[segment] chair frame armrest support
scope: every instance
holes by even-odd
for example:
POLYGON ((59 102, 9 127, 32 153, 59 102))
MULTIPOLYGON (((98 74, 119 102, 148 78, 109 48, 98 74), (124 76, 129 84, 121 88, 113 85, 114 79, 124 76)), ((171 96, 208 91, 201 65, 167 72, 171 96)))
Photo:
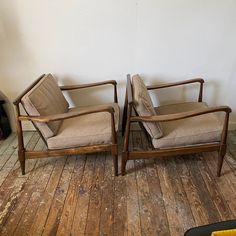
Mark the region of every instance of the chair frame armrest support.
POLYGON ((192 111, 178 113, 166 115, 147 116, 133 116, 129 119, 133 122, 165 122, 172 121, 189 118, 192 117, 206 114, 210 113, 219 112, 224 112, 229 114, 232 111, 230 107, 226 106, 220 106, 216 107, 208 108, 194 110, 192 111))
MULTIPOLYGON (((124 136, 124 142, 122 155, 121 172, 123 176, 126 171, 126 164, 128 160, 140 159, 152 157, 157 156, 166 156, 174 154, 176 155, 183 154, 188 154, 197 153, 205 151, 218 151, 219 158, 218 159, 217 176, 220 176, 222 166, 224 157, 226 152, 227 143, 227 139, 229 116, 231 112, 231 108, 227 106, 220 106, 216 107, 192 110, 192 111, 176 113, 167 115, 145 116, 140 116, 135 112, 135 108, 133 100, 132 88, 132 84, 130 79, 130 75, 127 75, 127 81, 126 92, 123 117, 122 129, 122 133, 124 136), (200 145, 196 145, 185 147, 179 147, 163 149, 155 149, 153 146, 151 149, 140 151, 130 149, 129 145, 129 141, 131 134, 131 122, 165 122, 179 120, 188 118, 192 117, 196 117, 210 113, 214 113, 217 112, 225 112, 223 125, 222 123, 221 139, 217 142, 209 143, 205 143, 200 145)), ((194 83, 200 83, 200 89, 199 93, 198 102, 202 102, 203 89, 204 79, 193 79, 189 80, 165 84, 154 86, 147 86, 147 89, 151 90, 171 87, 194 83)))
POLYGON ((131 77, 129 73, 127 76, 127 92, 126 90, 127 96, 127 102, 128 104, 132 104, 133 103, 133 99, 132 96, 133 96, 131 84, 131 77))
MULTIPOLYGON (((202 115, 210 113, 221 112, 225 112, 225 116, 224 121, 223 128, 221 136, 221 147, 226 147, 227 138, 229 115, 232 111, 230 107, 226 106, 220 106, 216 107, 202 109, 199 109, 191 111, 167 115, 147 116, 146 117, 136 116, 131 117, 130 120, 132 122, 143 122, 141 121, 150 122, 165 122, 179 120, 202 115)), ((221 152, 222 152, 226 151, 222 149, 221 152)))
MULTIPOLYGON (((104 107, 97 109, 89 109, 85 111, 80 111, 65 113, 58 114, 46 116, 26 116, 20 115, 17 117, 17 121, 20 125, 21 121, 28 121, 46 123, 51 121, 55 121, 68 119, 72 118, 89 114, 102 112, 106 112, 110 113, 111 117, 111 126, 112 138, 112 142, 113 144, 117 143, 116 131, 115 124, 115 119, 114 115, 115 111, 113 107, 104 105, 104 107)), ((21 129, 22 131, 22 126, 21 129)))
POLYGON ((166 88, 177 86, 179 86, 189 84, 196 83, 200 83, 200 87, 199 92, 198 102, 202 102, 203 90, 204 79, 200 78, 197 78, 193 79, 187 80, 175 82, 162 84, 158 85, 153 85, 147 86, 147 89, 150 90, 166 88))
POLYGON ((114 102, 117 103, 118 103, 117 90, 117 82, 114 80, 106 80, 108 81, 103 81, 99 82, 86 84, 76 85, 68 85, 60 86, 60 89, 63 91, 74 90, 88 88, 101 86, 110 84, 114 86, 114 102))
POLYGON ((53 121, 63 120, 72 118, 84 115, 101 112, 108 112, 113 115, 114 113, 114 108, 111 106, 104 106, 104 107, 97 109, 89 109, 85 111, 79 111, 63 113, 51 115, 45 116, 26 116, 20 115, 18 118, 18 120, 24 121, 28 121, 45 123, 53 121))

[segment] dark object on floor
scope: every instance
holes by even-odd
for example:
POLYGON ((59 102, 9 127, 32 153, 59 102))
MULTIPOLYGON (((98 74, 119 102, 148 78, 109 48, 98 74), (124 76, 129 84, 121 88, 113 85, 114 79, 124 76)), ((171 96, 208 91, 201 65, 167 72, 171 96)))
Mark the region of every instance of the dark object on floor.
POLYGON ((184 236, 211 236, 211 233, 215 231, 226 230, 232 229, 236 229, 236 220, 227 220, 229 221, 225 221, 211 224, 197 227, 189 229, 189 230, 185 232, 184 236))
POLYGON ((0 100, 0 139, 4 139, 8 137, 9 136, 11 132, 11 128, 10 125, 9 120, 5 111, 3 105, 5 102, 4 100, 0 100))

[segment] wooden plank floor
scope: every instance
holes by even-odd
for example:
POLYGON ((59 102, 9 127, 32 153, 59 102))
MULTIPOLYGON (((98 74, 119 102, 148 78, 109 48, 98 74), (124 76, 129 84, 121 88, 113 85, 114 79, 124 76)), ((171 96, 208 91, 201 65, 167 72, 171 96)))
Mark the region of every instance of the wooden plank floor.
MULTIPOLYGON (((221 177, 216 177, 217 154, 215 152, 203 154, 134 161, 128 161, 126 176, 114 177, 112 159, 110 154, 101 153, 66 157, 31 160, 27 160, 27 174, 22 177, 17 159, 17 142, 16 135, 12 134, 9 138, 0 143, 0 235, 99 235, 103 236, 118 235, 133 235, 182 236, 187 229, 199 225, 236 218, 236 132, 232 130, 229 134, 229 145, 221 177)), ((24 137, 28 148, 39 150, 45 149, 45 145, 35 132, 25 132, 24 137)), ((129 144, 136 150, 148 146, 145 137, 141 131, 132 131, 133 142, 129 144)), ((120 142, 119 149, 122 150, 122 139, 119 138, 120 142)))

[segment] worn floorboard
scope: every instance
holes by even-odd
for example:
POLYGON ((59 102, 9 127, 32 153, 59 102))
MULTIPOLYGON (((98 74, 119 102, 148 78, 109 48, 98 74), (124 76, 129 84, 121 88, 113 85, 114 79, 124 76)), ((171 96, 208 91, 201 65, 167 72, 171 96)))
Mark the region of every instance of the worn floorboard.
MULTIPOLYGON (((17 158, 17 139, 15 134, 10 135, 9 138, 0 142, 0 235, 88 235, 112 236, 131 235, 136 236, 140 235, 175 236, 181 236, 189 228, 218 221, 236 219, 236 131, 229 131, 228 149, 222 170, 221 178, 216 177, 217 159, 217 153, 213 152, 184 156, 174 156, 162 158, 151 158, 145 160, 127 161, 127 175, 115 177, 113 173, 113 161, 110 153, 99 153, 93 154, 29 160, 26 161, 26 175, 22 176, 17 158)), ((38 150, 45 149, 45 145, 35 131, 24 133, 26 148, 38 150)), ((146 137, 140 130, 133 130, 130 145, 135 150, 149 147, 146 137)), ((122 153, 122 138, 119 137, 119 153, 122 153)))

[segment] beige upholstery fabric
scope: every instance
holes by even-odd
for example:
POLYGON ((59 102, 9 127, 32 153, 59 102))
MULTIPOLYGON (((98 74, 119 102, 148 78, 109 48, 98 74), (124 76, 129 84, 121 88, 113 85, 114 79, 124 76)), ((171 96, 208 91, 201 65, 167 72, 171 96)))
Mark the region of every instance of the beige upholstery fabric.
MULTIPOLYGON (((68 111, 68 107, 69 105, 63 95, 54 77, 50 74, 44 76, 37 85, 32 88, 22 99, 22 103, 25 109, 28 114, 33 116, 44 115, 50 115, 60 113, 64 113, 68 111)), ((46 140, 56 134, 60 126, 61 121, 55 121, 47 124, 43 123, 36 122, 35 124, 38 128, 46 140)))
MULTIPOLYGON (((152 141, 154 148, 163 148, 192 145, 207 143, 216 142, 220 141, 223 127, 216 114, 210 113, 203 115, 189 118, 175 121, 165 122, 162 123, 162 128, 164 134, 162 138, 158 139, 153 139, 152 141)), ((166 114, 170 114, 188 111, 196 109, 208 107, 206 103, 189 102, 188 103, 184 103, 168 105, 162 106, 155 108, 158 114, 162 115, 166 114)))
MULTIPOLYGON (((132 78, 133 97, 135 108, 139 116, 151 116, 156 115, 156 112, 147 89, 142 79, 139 75, 134 75, 132 78)), ((159 138, 163 135, 161 127, 159 123, 157 122, 153 123, 149 122, 143 122, 143 124, 145 128, 152 138, 159 138)))
MULTIPOLYGON (((47 142, 49 149, 60 149, 76 147, 91 145, 111 143, 112 132, 111 129, 111 117, 110 113, 106 112, 102 112, 96 113, 86 115, 64 120, 59 130, 57 135, 48 139, 47 142)), ((118 104, 114 103, 105 105, 112 105, 115 110, 115 120, 116 130, 118 130, 119 118, 119 108, 118 104)), ((95 106, 79 107, 70 109, 69 112, 78 110, 81 111, 85 110, 89 108, 98 108, 104 105, 99 105, 95 106)))

